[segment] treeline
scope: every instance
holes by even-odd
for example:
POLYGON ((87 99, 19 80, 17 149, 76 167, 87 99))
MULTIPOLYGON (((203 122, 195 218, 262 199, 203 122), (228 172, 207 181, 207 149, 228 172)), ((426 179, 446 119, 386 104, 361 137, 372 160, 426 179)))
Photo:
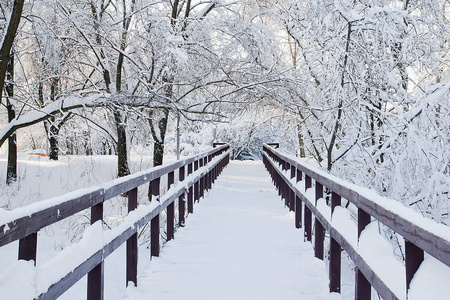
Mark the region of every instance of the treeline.
MULTIPOLYGON (((14 39, 4 38, 1 50, 0 81, 6 83, 1 104, 9 115, 0 134, 0 145, 10 138, 9 182, 14 182, 14 131, 42 121, 47 134, 51 159, 57 159, 61 146, 61 135, 67 146, 75 132, 86 137, 98 152, 118 154, 118 176, 129 174, 127 160, 130 144, 137 140, 143 145, 152 145, 155 166, 162 163, 168 127, 176 124, 195 134, 201 132, 204 122, 229 122, 234 128, 221 125, 213 130, 215 138, 234 144, 237 156, 242 153, 255 157, 260 143, 278 138, 285 149, 314 160, 330 172, 415 207, 426 215, 444 223, 448 220, 450 138, 449 109, 449 2, 445 0, 416 0, 222 1, 153 1, 126 0, 119 3, 106 0, 56 1, 50 0, 27 3, 9 0, 1 4, 1 31, 6 38, 20 15, 20 24, 14 39)), ((94 151, 83 146, 81 138, 76 147, 88 154, 94 151)))

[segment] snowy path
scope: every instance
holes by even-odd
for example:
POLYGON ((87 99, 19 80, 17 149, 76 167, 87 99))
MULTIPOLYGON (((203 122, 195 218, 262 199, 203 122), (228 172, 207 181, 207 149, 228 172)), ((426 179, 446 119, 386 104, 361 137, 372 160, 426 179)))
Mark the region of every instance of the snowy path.
POLYGON ((163 247, 159 258, 153 258, 149 268, 138 277, 138 288, 128 288, 124 299, 306 299, 341 299, 340 294, 328 294, 328 282, 325 264, 314 258, 311 243, 303 243, 302 232, 294 228, 293 213, 289 213, 280 200, 261 162, 231 162, 204 200, 194 206, 194 214, 189 216, 186 221, 186 227, 177 231, 174 241, 169 242, 163 247))

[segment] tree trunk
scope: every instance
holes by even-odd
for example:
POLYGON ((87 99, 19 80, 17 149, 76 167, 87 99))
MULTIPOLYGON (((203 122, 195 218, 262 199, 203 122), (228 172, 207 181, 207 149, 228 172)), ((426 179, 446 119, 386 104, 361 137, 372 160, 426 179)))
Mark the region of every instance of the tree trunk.
POLYGON ((164 145, 164 143, 160 141, 155 141, 154 148, 154 153, 153 162, 154 166, 157 166, 162 165, 163 161, 164 145))
MULTIPOLYGON (((49 139, 50 146, 49 153, 49 159, 57 161, 59 158, 58 153, 59 147, 58 138, 55 134, 51 133, 50 132, 51 136, 49 139)), ((55 127, 49 127, 52 129, 55 127)))
MULTIPOLYGON (((155 167, 163 164, 164 149, 165 133, 166 135, 168 117, 169 113, 169 109, 166 108, 162 109, 163 113, 161 118, 158 122, 159 135, 157 132, 153 118, 155 113, 152 111, 149 112, 149 123, 152 135, 154 141, 153 162, 153 167, 155 167)), ((148 197, 149 201, 152 201, 152 186, 150 181, 148 191, 148 197)))
POLYGON ((118 177, 122 177, 130 174, 128 163, 127 154, 127 149, 126 126, 126 121, 122 117, 120 112, 116 108, 113 112, 117 131, 117 144, 118 166, 118 177))
POLYGON ((44 125, 46 129, 47 134, 49 143, 49 154, 48 156, 50 160, 58 160, 58 152, 59 146, 58 142, 59 136, 58 137, 59 132, 59 128, 58 127, 55 123, 57 122, 56 121, 55 117, 50 117, 48 120, 44 121, 44 125))
MULTIPOLYGON (((24 0, 15 0, 13 6, 9 21, 0 50, 0 102, 1 104, 2 92, 4 87, 6 75, 11 56, 11 51, 13 44, 21 18, 24 2, 24 0)), ((8 140, 8 152, 7 175, 7 184, 10 184, 16 180, 17 176, 16 170, 17 162, 17 154, 16 135, 14 131, 10 136, 8 140)), ((15 106, 9 101, 7 105, 8 117, 8 121, 11 122, 15 117, 15 106)), ((13 66, 12 62, 10 66, 13 66)))
POLYGON ((305 153, 304 140, 302 132, 302 128, 300 124, 298 124, 298 132, 299 150, 301 159, 306 157, 305 153))
POLYGON ((11 51, 15 37, 21 18, 24 0, 15 0, 6 32, 3 39, 3 42, 0 49, 0 99, 1 101, 1 96, 3 89, 5 81, 5 77, 7 70, 7 65, 9 61, 11 51))
MULTIPOLYGON (((311 143, 314 150, 314 153, 310 152, 314 157, 315 154, 315 158, 319 163, 323 161, 323 159, 321 156, 319 149, 318 149, 316 144, 312 133, 308 127, 306 127, 307 133, 310 139, 311 139, 311 143)), ((301 119, 302 120, 306 120, 300 110, 298 113, 301 119)), ((301 126, 299 122, 298 126, 301 126)), ((305 156, 306 158, 306 154, 305 152, 305 156)), ((322 126, 324 125, 322 124, 321 124, 322 126)), ((303 139, 302 139, 303 141, 305 140, 303 139)), ((317 116, 316 118, 318 119, 317 116)), ((304 143, 303 146, 304 148, 304 143)))
POLYGON ((63 116, 61 114, 61 118, 57 119, 57 117, 53 116, 49 117, 48 119, 44 121, 44 127, 46 131, 49 143, 49 155, 48 155, 50 160, 59 160, 59 133, 61 129, 64 124, 72 115, 70 112, 63 116))
MULTIPOLYGON (((16 137, 16 133, 14 132, 8 139, 8 151, 7 172, 6 183, 9 185, 16 181, 17 179, 17 150, 16 137)), ((8 116, 8 121, 11 122, 15 117, 15 109, 13 105, 9 105, 7 106, 8 116)))
POLYGON ((177 121, 176 138, 176 148, 177 160, 181 159, 180 158, 180 114, 178 113, 177 117, 177 121))
MULTIPOLYGON (((337 114, 336 120, 334 125, 331 137, 330 143, 327 148, 327 170, 331 172, 333 162, 332 159, 332 152, 336 143, 339 128, 341 124, 340 123, 342 115, 343 100, 342 97, 339 101, 337 109, 338 109, 337 114)), ((350 22, 348 22, 348 29, 347 36, 346 47, 343 65, 342 69, 341 82, 340 86, 343 90, 344 86, 345 70, 347 66, 349 49, 350 46, 351 34, 352 31, 350 22)))
POLYGON ((168 117, 169 113, 169 109, 165 108, 163 110, 163 114, 161 118, 158 122, 159 136, 156 134, 156 130, 153 129, 154 124, 152 120, 150 120, 150 126, 152 127, 152 133, 154 140, 153 166, 157 166, 162 165, 163 161, 165 136, 167 128, 168 117))
MULTIPOLYGON (((8 149, 7 172, 6 182, 8 186, 17 180, 17 146, 16 131, 8 138, 8 149)), ((7 100, 7 104, 8 122, 12 122, 15 118, 15 107, 12 99, 14 92, 14 86, 13 82, 14 78, 14 54, 15 53, 11 52, 7 66, 7 72, 6 76, 7 80, 6 85, 7 100)))
MULTIPOLYGON (((126 121, 126 117, 122 117, 120 112, 114 107, 114 116, 117 132, 117 143, 118 165, 118 176, 122 177, 130 174, 128 163, 127 144, 126 121)), ((127 42, 128 31, 131 21, 131 16, 127 16, 125 1, 122 2, 123 6, 123 13, 122 28, 123 30, 121 36, 120 50, 118 57, 117 67, 116 72, 116 92, 120 93, 122 89, 122 76, 124 60, 125 56, 123 54, 127 46, 126 42, 127 42)), ((135 0, 132 0, 131 15, 134 13, 135 0)), ((108 76, 104 75, 106 84, 109 85, 107 81, 110 77, 108 72, 108 76)), ((104 72, 107 72, 105 69, 104 72)))
MULTIPOLYGON (((58 155, 59 145, 59 132, 63 122, 56 123, 56 118, 52 116, 49 120, 47 133, 48 135, 50 147, 49 152, 49 159, 55 161, 59 159, 58 155)), ((51 78, 50 95, 50 101, 53 102, 56 100, 56 95, 58 91, 58 87, 59 79, 55 78, 51 78)))

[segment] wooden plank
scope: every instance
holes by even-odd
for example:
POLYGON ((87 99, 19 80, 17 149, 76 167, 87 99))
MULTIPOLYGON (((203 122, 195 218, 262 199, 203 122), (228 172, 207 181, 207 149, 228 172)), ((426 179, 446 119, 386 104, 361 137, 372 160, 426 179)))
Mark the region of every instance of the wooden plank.
POLYGON ((40 210, 28 217, 28 213, 24 213, 25 216, 14 220, 5 224, 0 224, 0 247, 36 232, 45 227, 63 219, 73 215, 101 202, 107 200, 155 179, 161 176, 177 169, 184 165, 188 165, 196 160, 228 150, 230 145, 223 145, 198 155, 193 156, 166 166, 160 166, 138 174, 133 174, 104 184, 96 190, 92 190, 86 191, 83 195, 79 195, 82 190, 74 192, 74 196, 70 199, 70 194, 67 195, 67 200, 56 205, 49 201, 49 207, 40 210))
POLYGON ((316 218, 315 219, 315 239, 314 237, 315 244, 314 253, 316 258, 323 260, 324 254, 324 228, 320 221, 316 218))
POLYGON ((104 263, 102 260, 98 265, 93 268, 88 274, 87 283, 87 300, 103 300, 104 298, 104 263))
MULTIPOLYGON (((308 208, 321 223, 326 230, 330 232, 330 237, 332 238, 344 249, 355 264, 355 265, 369 281, 371 284, 380 295, 384 299, 398 299, 396 296, 378 276, 370 267, 351 245, 334 227, 331 227, 331 225, 327 220, 304 195, 302 191, 299 190, 295 187, 289 182, 288 183, 293 189, 296 194, 302 201, 305 205, 305 212, 308 208)), ((275 168, 275 170, 278 174, 282 174, 281 173, 278 168, 275 168)), ((272 161, 268 161, 273 165, 272 161)), ((266 156, 266 153, 262 154, 266 156)), ((306 226, 306 220, 305 222, 305 228, 306 226)))
MULTIPOLYGON (((167 241, 172 240, 174 237, 174 231, 175 211, 174 202, 173 202, 168 205, 167 210, 167 241)), ((169 190, 171 186, 174 182, 174 172, 170 172, 168 175, 168 188, 169 190)))
MULTIPOLYGON (((204 176, 203 176, 201 177, 200 177, 199 181, 198 185, 199 183, 198 199, 196 200, 200 201, 200 199, 204 197, 204 176)), ((202 168, 204 165, 204 159, 200 159, 199 162, 199 168, 202 168)))
MULTIPOLYGON (((181 187, 157 206, 150 212, 135 223, 134 226, 128 228, 121 233, 110 242, 77 267, 71 272, 66 275, 59 281, 50 286, 46 292, 40 295, 37 299, 55 299, 62 295, 63 293, 96 267, 101 264, 103 260, 124 243, 137 233, 137 228, 142 227, 161 213, 165 208, 182 194, 185 193, 185 187, 191 187, 198 178, 202 176, 211 169, 221 163, 220 161, 210 165, 208 169, 199 174, 181 187)), ((98 207, 94 212, 92 220, 99 219, 101 212, 98 207)), ((133 191, 128 193, 128 197, 133 197, 133 191)), ((128 207, 132 209, 132 205, 128 207)))
MULTIPOLYGON (((311 241, 312 239, 312 218, 311 211, 312 207, 310 205, 306 205, 304 210, 305 234, 304 232, 307 241, 311 241)), ((312 184, 311 177, 307 175, 305 175, 305 193, 308 188, 311 188, 312 184)), ((309 204, 305 197, 306 202, 303 203, 307 203, 309 204)))
MULTIPOLYGON (((129 282, 133 282, 136 287, 137 285, 137 274, 138 252, 138 240, 137 233, 134 233, 126 242, 126 280, 125 285, 126 283, 127 287, 129 282)), ((128 192, 128 214, 132 211, 137 208, 137 188, 136 188, 128 192)))
MULTIPOLYGON (((188 208, 188 213, 193 213, 193 204, 194 200, 193 195, 193 187, 189 187, 188 192, 187 198, 188 208)), ((193 165, 192 163, 188 165, 188 170, 187 172, 188 176, 193 173, 193 165)))
MULTIPOLYGON (((334 238, 330 238, 330 251, 329 274, 329 284, 330 292, 335 292, 340 293, 341 283, 341 248, 338 242, 334 238)), ((331 211, 333 215, 333 211, 334 213, 335 208, 341 205, 341 198, 337 193, 332 192, 331 199, 331 211)))
MULTIPOLYGON (((314 251, 315 253, 315 257, 319 258, 319 259, 323 260, 324 252, 324 229, 320 221, 316 218, 315 219, 315 247, 314 251)), ((318 199, 323 198, 323 185, 318 182, 316 182, 315 187, 315 205, 317 208, 317 203, 318 199)))
POLYGON ((294 192, 295 202, 295 227, 298 229, 302 227, 302 203, 301 199, 297 196, 296 196, 294 192))
POLYGON ((332 294, 332 292, 340 293, 341 281, 341 248, 338 242, 334 238, 330 238, 330 251, 329 274, 329 290, 332 294))
MULTIPOLYGON (((186 193, 184 193, 179 196, 178 205, 178 217, 179 221, 178 224, 180 227, 184 227, 185 223, 185 209, 186 211, 185 204, 185 197, 186 193)), ((184 181, 185 177, 185 168, 184 166, 179 169, 179 182, 180 182, 184 181)))
MULTIPOLYGON (((294 191, 295 203, 295 220, 296 228, 301 228, 302 226, 302 203, 301 199, 297 196, 296 197, 295 193, 294 191)), ((300 170, 296 169, 296 179, 297 183, 302 180, 302 173, 300 170)))
POLYGON ((25 216, 8 223, 7 225, 4 224, 0 225, 0 247, 24 237, 37 232, 41 229, 56 222, 71 216, 103 201, 103 188, 99 188, 85 193, 84 195, 80 196, 76 193, 77 196, 70 198, 70 193, 67 201, 51 206, 33 213, 29 216, 25 216), (5 229, 6 225, 9 229, 5 229))
POLYGON ((37 244, 37 233, 33 233, 19 240, 19 244, 18 259, 21 260, 28 260, 26 261, 32 260, 34 261, 34 265, 36 266, 37 244))
POLYGON ((383 299, 390 299, 394 300, 398 299, 396 296, 387 286, 382 280, 370 267, 365 261, 340 233, 336 229, 332 228, 330 230, 330 236, 337 241, 346 252, 358 268, 367 279, 382 298, 383 299))
MULTIPOLYGON (((153 256, 157 257, 159 256, 160 246, 160 218, 159 214, 158 214, 151 219, 150 228, 151 235, 150 240, 150 253, 151 257, 153 256)), ((153 202, 155 198, 159 203, 160 201, 159 197, 160 193, 160 178, 159 178, 152 180, 152 200, 153 202)))
MULTIPOLYGON (((199 200, 199 182, 197 181, 194 185, 194 202, 199 200)), ((198 170, 199 166, 199 161, 197 160, 198 161, 194 161, 194 172, 198 170)))
POLYGON ((422 249, 443 263, 450 267, 450 240, 446 239, 431 232, 417 224, 413 223, 397 214, 382 206, 374 200, 371 199, 346 186, 340 184, 341 180, 331 175, 321 175, 315 172, 315 168, 290 158, 270 147, 264 146, 264 150, 281 159, 285 160, 300 170, 306 175, 319 182, 331 190, 335 192, 344 198, 350 201, 357 207, 362 209, 406 239, 422 249))
POLYGON ((304 236, 308 242, 312 240, 312 217, 310 208, 307 206, 305 206, 304 213, 304 236))
MULTIPOLYGON (((358 299, 366 299, 371 300, 371 287, 370 283, 358 267, 355 267, 355 297, 358 299)), ((361 234, 365 227, 370 224, 371 220, 371 216, 362 209, 358 208, 358 222, 357 220, 358 226, 358 241, 361 234)))
POLYGON ((405 241, 405 258, 406 280, 406 284, 407 292, 410 288, 410 284, 416 272, 419 268, 424 259, 424 252, 423 250, 412 243, 406 240, 405 241))
MULTIPOLYGON (((104 264, 102 260, 98 265, 97 265, 88 273, 87 282, 87 300, 102 300, 104 297, 104 264)), ((91 225, 98 221, 102 223, 103 221, 103 202, 91 207, 91 225)))
POLYGON ((56 299, 60 296, 82 278, 90 271, 102 261, 102 254, 103 250, 99 250, 93 255, 88 259, 77 267, 71 272, 65 276, 58 282, 50 286, 48 290, 37 297, 36 299, 43 300, 52 300, 56 299))

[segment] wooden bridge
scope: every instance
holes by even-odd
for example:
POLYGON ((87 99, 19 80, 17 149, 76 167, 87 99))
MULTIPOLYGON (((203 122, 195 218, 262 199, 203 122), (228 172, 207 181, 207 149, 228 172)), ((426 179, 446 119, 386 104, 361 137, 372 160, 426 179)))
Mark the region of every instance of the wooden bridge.
POLYGON ((85 232, 77 251, 65 253, 46 264, 46 270, 64 261, 64 271, 53 272, 48 270, 46 281, 35 284, 35 299, 56 299, 87 274, 87 299, 104 299, 104 272, 105 259, 123 244, 126 244, 126 268, 114 272, 126 272, 126 285, 135 285, 125 292, 126 299, 154 298, 159 299, 187 298, 192 299, 276 299, 340 299, 341 285, 341 261, 343 250, 355 265, 355 299, 370 299, 372 288, 384 299, 406 299, 413 278, 423 262, 426 253, 450 267, 450 228, 425 218, 399 203, 379 196, 369 190, 352 185, 304 163, 277 150, 278 144, 263 145, 263 163, 286 206, 291 212, 287 213, 268 187, 263 170, 257 172, 252 169, 226 175, 223 186, 218 185, 216 197, 213 185, 229 161, 229 145, 218 145, 210 151, 166 165, 128 176, 91 189, 82 190, 5 213, 0 219, 0 247, 19 240, 18 260, 33 260, 37 270, 41 267, 36 262, 38 231, 86 209, 91 209, 91 226, 85 232), (404 238, 405 261, 401 268, 400 284, 393 284, 385 275, 385 271, 371 259, 368 224, 375 220, 404 238), (160 258, 151 261, 149 271, 138 274, 138 230, 150 223, 150 257, 160 257, 160 220, 165 220, 167 241, 174 239, 175 227, 187 227, 179 231, 179 238, 165 245, 160 258), (102 229, 103 204, 117 195, 126 195, 128 199, 128 214, 120 225, 111 229, 102 229), (151 203, 138 206, 138 187, 147 187, 151 183, 151 203), (194 204, 203 198, 209 205, 190 222, 186 222, 186 216, 194 212, 194 204), (167 192, 161 194, 161 182, 167 181, 167 192), (328 260, 328 279, 325 270, 325 264, 316 261, 328 260), (342 198, 351 203, 349 209, 342 205, 342 198), (239 211, 239 218, 232 217, 230 211, 239 211), (313 249, 302 241, 314 241, 313 249), (191 278, 191 272, 198 274, 191 278), (204 193, 211 190, 206 198, 204 193), (226 196, 227 202, 221 201, 226 196), (271 235, 275 231, 280 234, 271 235))

